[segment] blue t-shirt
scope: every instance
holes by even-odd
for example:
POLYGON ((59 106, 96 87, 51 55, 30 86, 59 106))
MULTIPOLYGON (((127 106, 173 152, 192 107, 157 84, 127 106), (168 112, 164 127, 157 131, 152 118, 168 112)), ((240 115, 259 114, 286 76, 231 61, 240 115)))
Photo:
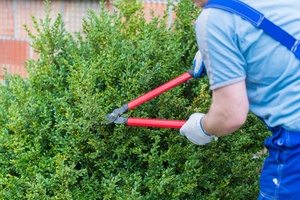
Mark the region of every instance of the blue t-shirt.
MULTIPOLYGON (((257 28, 237 15, 220 9, 208 8, 202 11, 195 23, 196 36, 199 49, 203 56, 210 83, 210 89, 212 90, 245 80, 250 106, 250 110, 255 114, 263 119, 268 126, 272 127, 281 126, 286 129, 292 131, 300 131, 300 60, 297 59, 292 52, 258 28, 257 28)), ((296 38, 300 39, 300 4, 299 0, 266 0, 262 1, 252 0, 244 0, 242 1, 261 12, 271 21, 285 30, 296 38)))

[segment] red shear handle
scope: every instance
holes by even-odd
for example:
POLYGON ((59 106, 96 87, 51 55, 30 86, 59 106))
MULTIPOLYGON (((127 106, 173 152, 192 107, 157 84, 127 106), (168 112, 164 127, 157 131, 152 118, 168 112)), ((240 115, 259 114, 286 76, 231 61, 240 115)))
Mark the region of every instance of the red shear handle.
POLYGON ((126 125, 131 126, 144 126, 149 127, 166 128, 175 128, 180 129, 186 121, 184 120, 172 120, 154 119, 136 118, 128 118, 126 125))
POLYGON ((192 77, 189 72, 187 72, 170 81, 149 92, 128 103, 127 106, 128 106, 128 110, 130 110, 136 107, 153 98, 174 87, 192 78, 192 77))

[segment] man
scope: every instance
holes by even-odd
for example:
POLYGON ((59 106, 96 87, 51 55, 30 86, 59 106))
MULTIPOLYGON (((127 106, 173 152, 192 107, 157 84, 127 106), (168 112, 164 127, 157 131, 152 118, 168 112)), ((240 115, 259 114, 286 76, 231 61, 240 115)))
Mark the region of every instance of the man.
MULTIPOLYGON (((202 11, 195 23, 197 41, 200 53, 197 57, 203 58, 213 95, 213 100, 208 113, 204 114, 200 113, 194 113, 179 131, 195 144, 202 145, 210 143, 214 136, 224 136, 230 134, 243 125, 246 120, 249 109, 266 123, 273 136, 265 140, 265 146, 269 151, 269 155, 265 162, 261 176, 260 192, 259 199, 284 199, 300 199, 300 66, 300 60, 296 58, 292 52, 258 28, 254 26, 237 15, 221 9, 207 8, 202 11)), ((296 38, 300 38, 300 2, 296 0, 267 0, 263 1, 249 0, 242 1, 264 14, 268 19, 296 38)), ((195 5, 203 7, 209 0, 194 0, 195 5)))

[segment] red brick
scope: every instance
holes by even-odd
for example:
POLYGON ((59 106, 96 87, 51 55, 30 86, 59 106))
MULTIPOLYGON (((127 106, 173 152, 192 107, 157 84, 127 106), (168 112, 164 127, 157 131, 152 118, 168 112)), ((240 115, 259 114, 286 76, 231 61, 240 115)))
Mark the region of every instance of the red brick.
MULTIPOLYGON (((32 21, 32 16, 34 16, 38 21, 38 23, 40 19, 45 19, 45 5, 43 0, 19 0, 17 1, 16 2, 16 18, 15 16, 16 22, 16 33, 15 37, 20 38, 28 38, 28 33, 25 31, 24 26, 26 24, 31 32, 35 35, 36 33, 33 22, 32 21)), ((50 6, 52 10, 50 14, 50 16, 52 19, 52 23, 53 25, 54 21, 57 17, 58 13, 62 13, 62 1, 52 1, 50 6)))
POLYGON ((13 0, 1 0, 0 3, 0 36, 13 36, 14 34, 14 23, 13 6, 13 0))
POLYGON ((112 0, 111 3, 109 0, 107 1, 106 2, 106 7, 105 5, 106 9, 110 10, 111 13, 113 13, 114 9, 113 5, 111 4, 112 0))
POLYGON ((144 9, 143 11, 145 15, 145 18, 147 21, 151 21, 152 15, 151 17, 151 12, 154 11, 154 16, 157 17, 159 16, 162 17, 164 16, 164 12, 167 8, 165 3, 148 2, 144 2, 143 5, 144 9))
POLYGON ((30 52, 29 46, 29 42, 25 41, 9 40, 2 40, 4 39, 0 40, 0 47, 1 45, 0 52, 0 75, 3 75, 3 69, 7 67, 7 72, 11 74, 15 74, 17 73, 21 75, 23 77, 27 75, 24 68, 24 62, 28 60, 29 58, 29 50, 30 52))
POLYGON ((82 30, 82 20, 87 17, 88 9, 90 9, 96 11, 96 13, 99 13, 100 7, 99 1, 97 0, 93 0, 89 1, 65 1, 65 12, 64 17, 66 25, 67 30, 72 33, 76 31, 77 32, 82 30))
MULTIPOLYGON (((30 16, 35 16, 38 21, 45 18, 45 9, 44 0, 0 0, 0 75, 1 77, 3 67, 6 66, 9 73, 20 73, 23 77, 27 75, 22 64, 30 57, 30 50, 29 43, 27 40, 28 36, 23 26, 25 24, 27 25, 34 35, 37 34, 30 16), (2 38, 9 38, 22 39, 22 41, 9 40, 5 40, 2 38), (14 30, 15 26, 17 30, 14 30), (16 16, 13 15, 15 12, 16 16)), ((99 10, 99 0, 82 1, 64 0, 53 0, 51 4, 51 12, 52 24, 57 17, 58 13, 62 14, 65 21, 67 30, 71 32, 77 31, 81 31, 82 27, 82 18, 86 17, 88 8, 92 9, 98 12, 99 10)), ((145 17, 149 22, 151 19, 151 10, 154 10, 154 16, 163 16, 164 12, 167 8, 165 3, 152 2, 144 3, 144 9, 145 17)), ((113 12, 113 6, 107 2, 106 8, 113 12)), ((33 53, 33 58, 38 58, 37 54, 33 53)), ((174 19, 174 13, 171 19, 174 19)))

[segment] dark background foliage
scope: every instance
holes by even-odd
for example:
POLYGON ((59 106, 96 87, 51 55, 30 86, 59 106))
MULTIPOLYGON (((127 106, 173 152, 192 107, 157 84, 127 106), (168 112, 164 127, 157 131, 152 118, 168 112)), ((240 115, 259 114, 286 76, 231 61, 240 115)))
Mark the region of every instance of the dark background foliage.
MULTIPOLYGON (((263 149, 263 140, 268 134, 263 124, 250 113, 247 123, 235 133, 227 137, 223 137, 206 146, 196 146, 180 135, 178 129, 164 129, 140 127, 128 127, 124 125, 102 125, 107 123, 106 115, 124 104, 174 78, 191 68, 192 59, 197 49, 192 22, 200 12, 189 0, 183 0, 174 6, 177 18, 170 28, 166 26, 167 15, 163 18, 153 18, 151 22, 146 22, 141 11, 141 4, 133 0, 124 0, 116 3, 117 12, 111 14, 103 8, 99 15, 89 10, 88 17, 84 21, 83 32, 72 35, 66 31, 60 15, 55 19, 49 19, 50 5, 47 1, 46 19, 40 21, 33 18, 38 34, 34 35, 29 32, 35 51, 39 53, 39 59, 27 61, 28 78, 23 79, 18 76, 5 75, 5 85, 0 87, 0 142, 0 199, 159 199, 256 199, 258 192, 258 181, 263 158, 252 159, 253 154, 263 149)), ((211 96, 208 86, 207 78, 191 80, 130 111, 125 115, 135 117, 174 119, 187 119, 193 112, 206 112, 209 108, 211 96)))

